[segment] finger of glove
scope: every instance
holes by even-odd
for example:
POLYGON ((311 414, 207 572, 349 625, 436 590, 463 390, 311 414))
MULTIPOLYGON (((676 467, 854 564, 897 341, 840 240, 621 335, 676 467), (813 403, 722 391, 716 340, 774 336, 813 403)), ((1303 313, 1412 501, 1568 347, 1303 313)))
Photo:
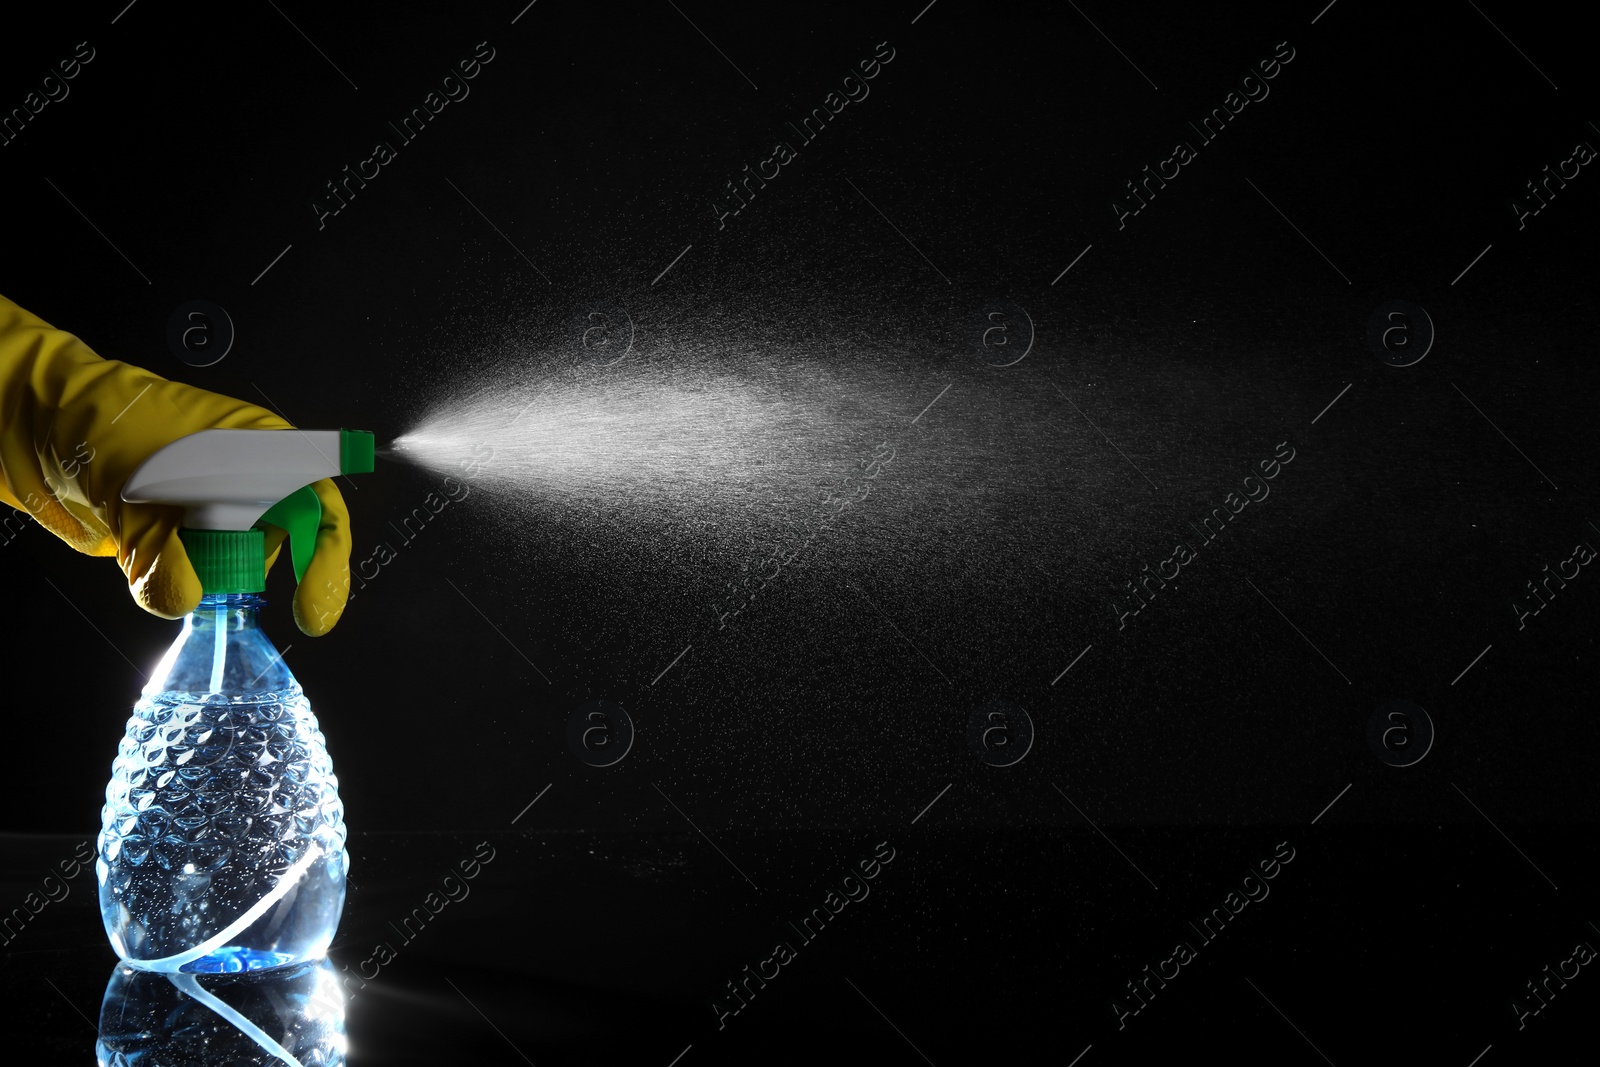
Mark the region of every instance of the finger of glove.
POLYGON ((312 558, 296 590, 293 602, 293 612, 297 627, 310 636, 323 636, 338 622, 347 602, 350 582, 349 561, 351 546, 348 509, 332 479, 323 479, 312 485, 322 504, 322 513, 312 558))
POLYGON ((155 615, 171 619, 181 618, 195 609, 202 596, 201 583, 188 558, 179 537, 181 510, 159 506, 127 506, 122 515, 123 536, 117 547, 118 562, 127 578, 132 596, 141 607, 155 615))
POLYGON ((37 507, 30 510, 36 520, 49 531, 79 552, 94 555, 111 555, 114 550, 103 523, 96 521, 91 513, 88 522, 76 515, 53 496, 36 501, 37 507))

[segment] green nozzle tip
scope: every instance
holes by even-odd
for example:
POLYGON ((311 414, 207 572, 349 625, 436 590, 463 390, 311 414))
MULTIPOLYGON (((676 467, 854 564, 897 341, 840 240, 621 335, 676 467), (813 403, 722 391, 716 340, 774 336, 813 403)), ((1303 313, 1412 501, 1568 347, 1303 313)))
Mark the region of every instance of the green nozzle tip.
POLYGON ((372 432, 360 430, 340 429, 340 461, 341 473, 346 475, 373 472, 375 461, 375 437, 372 432))

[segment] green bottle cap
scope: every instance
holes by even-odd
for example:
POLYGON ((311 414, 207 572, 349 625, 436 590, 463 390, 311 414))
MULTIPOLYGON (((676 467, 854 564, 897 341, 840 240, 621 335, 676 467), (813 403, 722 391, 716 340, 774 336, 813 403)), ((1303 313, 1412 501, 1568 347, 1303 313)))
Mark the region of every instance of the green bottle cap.
POLYGON ((265 590, 265 536, 263 530, 223 531, 182 528, 179 533, 189 560, 200 580, 203 593, 255 593, 265 590))

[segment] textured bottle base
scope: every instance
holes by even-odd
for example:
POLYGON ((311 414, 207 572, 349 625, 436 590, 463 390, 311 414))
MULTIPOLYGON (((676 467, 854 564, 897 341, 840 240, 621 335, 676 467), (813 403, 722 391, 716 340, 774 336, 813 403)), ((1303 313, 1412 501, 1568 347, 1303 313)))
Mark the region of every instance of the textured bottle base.
POLYGON ((287 966, 324 957, 342 911, 348 865, 342 807, 323 738, 304 696, 294 687, 285 691, 231 700, 221 695, 163 694, 141 700, 128 721, 103 808, 97 867, 102 914, 113 949, 132 967, 171 972, 226 972, 287 966))

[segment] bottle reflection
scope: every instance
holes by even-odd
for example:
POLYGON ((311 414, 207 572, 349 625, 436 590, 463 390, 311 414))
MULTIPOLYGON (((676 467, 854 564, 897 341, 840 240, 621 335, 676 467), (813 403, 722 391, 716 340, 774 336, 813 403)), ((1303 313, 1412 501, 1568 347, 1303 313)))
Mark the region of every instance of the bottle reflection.
POLYGON ((181 1067, 222 1064, 327 1067, 344 1064, 346 1055, 345 1004, 334 967, 326 959, 279 970, 214 974, 166 974, 139 970, 120 964, 114 969, 103 999, 96 1050, 98 1063, 104 1067, 139 1067, 157 1064, 181 1067))

